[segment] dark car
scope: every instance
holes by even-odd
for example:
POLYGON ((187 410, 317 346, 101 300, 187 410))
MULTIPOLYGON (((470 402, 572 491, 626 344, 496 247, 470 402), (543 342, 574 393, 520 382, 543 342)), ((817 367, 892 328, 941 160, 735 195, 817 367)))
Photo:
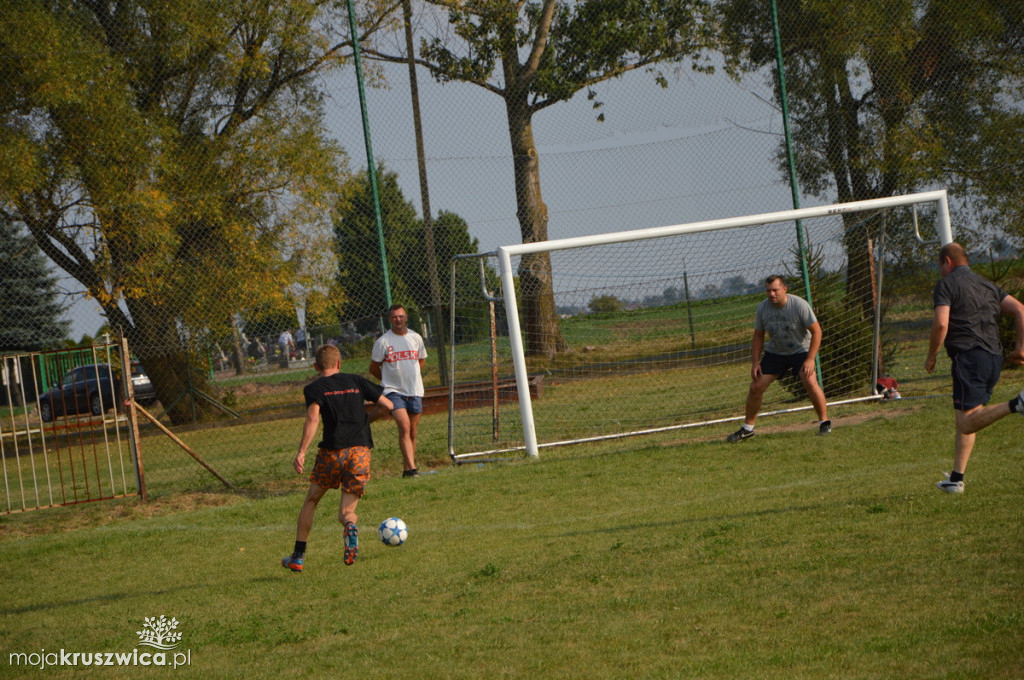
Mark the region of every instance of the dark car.
POLYGON ((139 362, 133 361, 131 364, 131 377, 135 401, 144 406, 149 405, 157 401, 156 391, 145 370, 139 362))
POLYGON ((39 405, 41 420, 48 422, 56 417, 89 413, 97 416, 117 405, 115 395, 121 392, 110 366, 106 364, 92 364, 74 368, 66 374, 59 385, 55 385, 39 397, 39 405))

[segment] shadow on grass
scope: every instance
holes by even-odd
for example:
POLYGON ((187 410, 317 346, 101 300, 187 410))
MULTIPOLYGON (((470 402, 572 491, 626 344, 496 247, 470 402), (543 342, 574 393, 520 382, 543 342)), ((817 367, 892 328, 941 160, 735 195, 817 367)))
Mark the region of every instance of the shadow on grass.
MULTIPOLYGON (((149 590, 99 595, 92 597, 72 600, 35 604, 12 608, 0 609, 0 616, 7 615, 17 615, 40 611, 53 610, 69 607, 99 603, 109 603, 143 597, 161 596, 185 591, 208 590, 222 587, 208 584, 201 585, 187 584, 179 587, 156 590, 149 590)), ((250 583, 269 582, 275 582, 279 580, 276 576, 261 576, 249 580, 250 583)))

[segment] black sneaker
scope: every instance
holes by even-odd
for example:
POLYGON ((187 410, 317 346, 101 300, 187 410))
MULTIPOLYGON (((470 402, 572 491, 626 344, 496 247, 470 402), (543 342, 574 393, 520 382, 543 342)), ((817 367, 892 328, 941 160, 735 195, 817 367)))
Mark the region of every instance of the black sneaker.
POLYGON ((819 423, 818 436, 827 435, 831 433, 831 420, 826 420, 819 423))
POLYGON ((418 477, 419 475, 418 470, 415 468, 404 470, 402 476, 406 478, 411 477, 418 477))
POLYGON ((755 435, 755 431, 751 430, 747 430, 742 427, 740 429, 727 437, 727 442, 734 443, 751 438, 755 435))

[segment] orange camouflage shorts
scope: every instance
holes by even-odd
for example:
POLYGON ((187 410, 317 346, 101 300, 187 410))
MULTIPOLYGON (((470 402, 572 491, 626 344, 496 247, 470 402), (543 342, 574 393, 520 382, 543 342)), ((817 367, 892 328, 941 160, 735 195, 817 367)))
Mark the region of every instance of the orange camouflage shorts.
POLYGON ((371 450, 365 446, 356 446, 344 449, 336 450, 319 449, 310 481, 325 489, 333 489, 340 488, 344 492, 353 494, 360 497, 364 494, 366 482, 370 479, 371 450))

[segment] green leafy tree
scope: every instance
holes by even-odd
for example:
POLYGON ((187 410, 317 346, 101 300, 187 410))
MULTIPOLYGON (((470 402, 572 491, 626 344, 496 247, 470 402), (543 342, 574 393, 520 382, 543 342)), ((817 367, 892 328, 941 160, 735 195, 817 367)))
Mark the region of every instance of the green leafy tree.
MULTIPOLYGON (((335 225, 335 245, 338 261, 337 289, 345 295, 339 319, 358 321, 362 330, 372 330, 385 315, 387 307, 373 199, 367 172, 362 172, 352 180, 335 225)), ((378 194, 389 272, 392 300, 413 307, 410 311, 422 314, 432 307, 428 269, 423 264, 428 258, 424 223, 399 186, 397 174, 382 168, 378 171, 378 194)), ((477 253, 480 244, 470 235, 466 221, 454 213, 441 211, 433 224, 436 257, 443 276, 448 277, 447 268, 456 254, 477 253)), ((457 299, 479 299, 480 282, 477 262, 456 263, 457 299)), ((496 289, 497 277, 492 271, 488 273, 490 284, 496 289)), ((441 318, 447 318, 448 307, 445 294, 441 318)), ((466 336, 466 329, 458 329, 460 338, 466 336)))
MULTIPOLYGON (((339 208, 334 227, 335 245, 339 266, 337 276, 339 289, 345 292, 346 300, 341 310, 341 318, 349 320, 357 320, 363 324, 386 316, 388 298, 385 290, 375 206, 368 173, 364 171, 351 180, 349 191, 343 205, 339 208)), ((410 300, 411 292, 407 274, 413 269, 420 269, 423 259, 416 260, 411 250, 422 229, 414 207, 401 191, 396 173, 379 167, 377 174, 377 187, 392 301, 410 300)))
MULTIPOLYGON (((489 0, 458 2, 450 0, 426 0, 430 4, 446 9, 449 25, 424 39, 417 63, 429 69, 438 81, 464 81, 478 86, 500 97, 504 103, 514 171, 516 206, 522 240, 525 244, 548 239, 548 210, 542 198, 539 160, 531 124, 536 113, 587 89, 592 96, 597 85, 631 71, 698 58, 707 36, 701 18, 706 6, 705 0, 590 0, 586 2, 489 0)), ((518 270, 526 350, 529 354, 551 357, 566 348, 556 313, 549 255, 537 254, 523 257, 518 270)), ((405 63, 407 58, 378 47, 366 53, 382 60, 405 63)), ((658 82, 665 86, 666 80, 655 71, 658 82)))
MULTIPOLYGON (((949 185, 963 202, 974 202, 992 225, 1022 234, 1020 188, 1009 178, 1024 175, 1024 150, 1019 142, 1024 116, 1020 105, 1024 71, 1024 16, 1018 4, 995 0, 902 0, 849 3, 779 0, 778 12, 797 169, 802 188, 817 196, 847 202, 911 192, 939 184, 949 185)), ((719 4, 723 48, 734 69, 754 71, 773 65, 776 59, 769 3, 758 0, 725 0, 719 4)), ((875 238, 881 222, 846 216, 847 222, 848 289, 866 313, 872 307, 868 240, 875 238)))
MULTIPOLYGON (((458 342, 488 337, 490 332, 489 313, 483 313, 489 307, 481 289, 483 285, 494 297, 501 297, 501 285, 496 271, 485 263, 482 284, 479 261, 472 259, 453 261, 454 255, 479 253, 479 241, 470 235, 468 225, 464 219, 455 213, 441 211, 433 222, 436 253, 442 282, 449 281, 452 262, 455 266, 455 295, 458 302, 455 331, 458 342), (470 308, 478 309, 480 313, 473 313, 470 308)), ((417 273, 416 298, 419 304, 426 306, 429 301, 428 273, 421 268, 417 273)), ((449 295, 442 294, 441 318, 447 319, 450 312, 449 295)), ((498 303, 495 307, 496 322, 500 327, 504 327, 504 305, 498 303)), ((421 260, 426 257, 425 240, 421 240, 416 248, 422 253, 421 260)))
POLYGON ((625 307, 625 303, 613 295, 594 296, 587 305, 592 312, 599 313, 613 313, 622 311, 625 307))
POLYGON ((54 275, 48 270, 46 261, 33 239, 24 233, 20 225, 0 215, 0 353, 47 350, 60 347, 66 339, 70 323, 61 319, 64 310, 58 300, 59 294, 54 275))
MULTIPOLYGON (((204 388, 205 375, 193 362, 206 354, 193 344, 227 333, 235 313, 253 306, 291 307, 290 290, 304 281, 313 289, 332 265, 328 213, 345 172, 345 157, 326 134, 316 78, 343 63, 345 43, 333 41, 334 24, 342 23, 335 4, 326 0, 268 0, 263 2, 184 0, 174 2, 61 0, 0 3, 0 145, 5 161, 0 168, 0 210, 7 219, 24 224, 45 254, 95 298, 111 326, 126 333, 134 353, 144 362, 163 403, 172 403, 189 385, 204 388)), ((169 414, 176 423, 188 417, 191 410, 182 402, 169 414)))

